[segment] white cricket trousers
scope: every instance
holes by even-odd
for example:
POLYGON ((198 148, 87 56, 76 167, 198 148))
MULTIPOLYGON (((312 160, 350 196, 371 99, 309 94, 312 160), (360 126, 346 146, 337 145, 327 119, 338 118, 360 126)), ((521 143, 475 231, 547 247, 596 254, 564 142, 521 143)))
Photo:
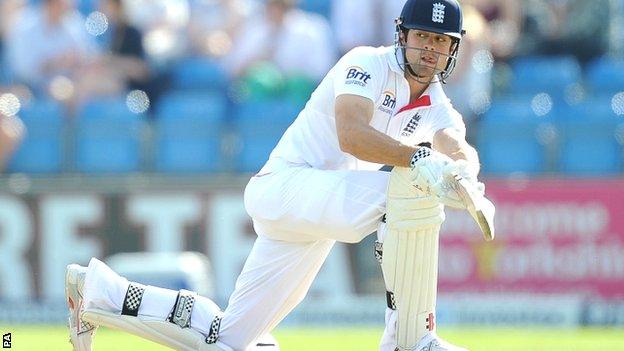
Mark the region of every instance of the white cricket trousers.
MULTIPOLYGON (((305 296, 335 242, 356 243, 375 231, 385 211, 386 193, 389 173, 378 171, 321 170, 273 161, 270 167, 266 167, 247 184, 244 197, 246 210, 252 218, 258 237, 237 280, 235 289, 224 312, 219 334, 219 342, 236 351, 249 351, 252 343, 258 338, 274 329, 298 304, 305 296)), ((166 317, 175 301, 176 292, 155 288, 150 294, 153 300, 149 305, 162 306, 152 312, 141 307, 140 314, 166 317)), ((212 320, 201 315, 211 309, 199 307, 212 301, 200 298, 196 303, 192 316, 191 326, 207 335, 212 320)), ((125 293, 123 288, 107 289, 108 295, 99 304, 98 308, 120 309, 125 293)), ((393 331, 386 328, 386 334, 393 331)))
POLYGON ((271 331, 305 296, 335 242, 357 243, 376 230, 385 211, 386 193, 389 173, 377 171, 345 171, 320 170, 302 166, 273 163, 251 179, 245 190, 245 208, 253 220, 258 237, 243 269, 222 320, 220 338, 223 342, 237 350, 242 350, 257 337, 271 331))

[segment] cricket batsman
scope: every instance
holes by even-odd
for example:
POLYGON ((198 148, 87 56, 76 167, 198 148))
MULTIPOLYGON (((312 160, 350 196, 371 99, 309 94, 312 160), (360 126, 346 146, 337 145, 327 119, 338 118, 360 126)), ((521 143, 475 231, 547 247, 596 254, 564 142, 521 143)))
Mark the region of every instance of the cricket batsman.
POLYGON ((90 351, 95 329, 100 325, 120 329, 178 350, 226 351, 279 350, 270 333, 302 300, 335 242, 356 243, 377 230, 376 255, 382 264, 388 299, 385 330, 379 349, 383 351, 438 351, 465 350, 442 341, 435 333, 435 306, 437 291, 438 237, 445 205, 468 210, 491 240, 493 207, 483 196, 483 185, 478 182, 479 162, 477 152, 465 141, 465 124, 442 90, 442 83, 453 73, 462 36, 462 14, 458 0, 408 0, 396 22, 396 43, 389 47, 358 47, 343 56, 324 78, 294 122, 285 133, 263 167, 249 182, 245 189, 244 202, 258 236, 239 277, 227 307, 222 311, 209 299, 187 290, 175 291, 129 282, 96 259, 92 259, 88 267, 67 266, 66 289, 70 312, 70 337, 75 351, 90 351), (394 166, 392 172, 379 171, 383 165, 394 166))

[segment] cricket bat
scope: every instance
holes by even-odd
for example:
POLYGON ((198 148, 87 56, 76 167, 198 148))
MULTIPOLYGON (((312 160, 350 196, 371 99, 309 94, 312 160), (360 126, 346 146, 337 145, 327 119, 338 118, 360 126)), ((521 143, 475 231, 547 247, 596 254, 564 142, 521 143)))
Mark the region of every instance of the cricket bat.
POLYGON ((486 241, 492 241, 495 237, 494 219, 495 207, 493 203, 483 195, 473 189, 473 185, 467 180, 457 174, 453 174, 453 179, 452 186, 457 193, 461 198, 471 216, 475 221, 479 227, 486 241))

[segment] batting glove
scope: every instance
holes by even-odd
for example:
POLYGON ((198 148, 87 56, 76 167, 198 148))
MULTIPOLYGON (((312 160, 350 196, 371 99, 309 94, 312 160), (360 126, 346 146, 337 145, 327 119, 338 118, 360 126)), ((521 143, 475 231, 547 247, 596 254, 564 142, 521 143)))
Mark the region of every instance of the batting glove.
POLYGON ((428 147, 424 146, 420 146, 412 157, 410 164, 410 177, 413 185, 427 194, 431 195, 435 195, 434 186, 444 180, 444 177, 449 165, 454 161, 447 156, 428 147))

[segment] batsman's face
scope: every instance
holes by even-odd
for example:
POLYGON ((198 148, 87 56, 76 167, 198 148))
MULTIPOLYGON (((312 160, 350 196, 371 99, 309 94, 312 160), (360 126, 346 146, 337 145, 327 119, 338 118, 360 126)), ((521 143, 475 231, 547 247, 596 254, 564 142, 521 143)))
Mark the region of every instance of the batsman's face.
POLYGON ((447 35, 418 30, 409 30, 405 40, 407 62, 411 64, 412 69, 420 76, 425 77, 431 77, 441 72, 446 68, 448 59, 453 47, 453 41, 451 37, 447 35))

